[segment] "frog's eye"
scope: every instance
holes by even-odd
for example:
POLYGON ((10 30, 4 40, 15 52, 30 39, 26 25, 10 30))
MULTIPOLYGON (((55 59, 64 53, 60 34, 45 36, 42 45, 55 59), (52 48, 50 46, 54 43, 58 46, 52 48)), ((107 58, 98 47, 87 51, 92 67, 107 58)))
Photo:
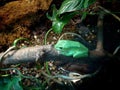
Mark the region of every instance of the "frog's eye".
POLYGON ((59 47, 59 49, 63 49, 63 47, 59 47))

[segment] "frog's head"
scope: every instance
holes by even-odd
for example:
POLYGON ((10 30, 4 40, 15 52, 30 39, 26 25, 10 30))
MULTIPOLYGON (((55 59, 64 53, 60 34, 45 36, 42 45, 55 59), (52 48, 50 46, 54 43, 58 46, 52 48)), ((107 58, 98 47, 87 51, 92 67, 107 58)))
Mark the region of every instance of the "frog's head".
POLYGON ((55 46, 55 49, 60 50, 64 50, 66 47, 67 49, 66 44, 67 44, 65 40, 60 40, 55 44, 54 48, 55 46))

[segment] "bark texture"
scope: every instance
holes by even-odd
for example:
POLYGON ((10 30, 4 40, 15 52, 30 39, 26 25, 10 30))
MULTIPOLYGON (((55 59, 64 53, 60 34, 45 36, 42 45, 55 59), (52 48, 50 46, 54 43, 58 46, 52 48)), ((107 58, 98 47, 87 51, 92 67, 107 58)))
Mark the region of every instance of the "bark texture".
MULTIPOLYGON (((3 58, 2 63, 1 61, 1 65, 10 65, 15 64, 26 63, 30 62, 28 63, 33 63, 37 62, 42 63, 48 61, 53 61, 58 64, 55 64, 58 66, 65 65, 70 63, 73 64, 73 68, 75 63, 76 65, 76 63, 82 65, 82 68, 87 65, 87 69, 89 69, 85 72, 90 73, 88 72, 93 72, 99 68, 105 61, 106 60, 102 59, 106 57, 92 57, 92 55, 88 56, 89 57, 77 58, 73 58, 71 55, 70 57, 62 55, 55 49, 54 48, 52 45, 45 45, 41 46, 29 47, 16 50, 11 51, 6 54, 3 58)), ((0 57, 4 54, 2 53, 1 52, 0 57)))

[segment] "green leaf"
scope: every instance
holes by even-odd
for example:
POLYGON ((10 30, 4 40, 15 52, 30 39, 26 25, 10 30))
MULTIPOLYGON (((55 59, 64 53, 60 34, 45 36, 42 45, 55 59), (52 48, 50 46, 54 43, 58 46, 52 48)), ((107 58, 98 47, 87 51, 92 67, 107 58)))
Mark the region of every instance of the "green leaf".
POLYGON ((70 12, 75 11, 81 8, 77 6, 83 5, 80 3, 84 1, 85 0, 66 0, 64 1, 63 2, 58 12, 58 14, 62 14, 66 12, 70 12))
POLYGON ((52 26, 53 31, 56 33, 61 33, 62 32, 62 28, 63 28, 65 24, 61 21, 53 21, 52 26))
POLYGON ((5 77, 1 79, 0 80, 0 90, 22 90, 24 89, 20 86, 19 82, 21 81, 21 77, 17 76, 13 76, 15 77, 10 78, 12 77, 5 77))
POLYGON ((58 19, 57 18, 54 22, 53 20, 52 26, 52 30, 53 29, 55 33, 61 33, 63 28, 70 20, 76 13, 77 12, 73 12, 71 13, 67 14, 69 13, 67 13, 63 15, 63 16, 58 19))
POLYGON ((78 5, 77 4, 76 10, 82 10, 84 7, 84 0, 81 0, 78 5))
POLYGON ((58 9, 58 14, 62 14, 67 12, 71 12, 84 9, 88 7, 90 7, 88 6, 92 4, 97 0, 67 0, 63 1, 63 2, 59 10, 58 9))
MULTIPOLYGON (((53 29, 55 33, 61 33, 63 28, 70 20, 76 13, 77 15, 76 11, 78 10, 81 10, 86 8, 91 4, 97 0, 64 0, 60 8, 59 9, 58 11, 55 6, 55 5, 52 6, 53 12, 52 11, 52 16, 48 15, 48 13, 46 14, 48 18, 52 21, 53 21, 52 24, 52 29, 53 29)), ((82 17, 83 20, 86 16, 87 14, 88 13, 84 13, 82 17)))
POLYGON ((47 18, 51 20, 52 21, 57 19, 57 15, 59 15, 57 13, 58 11, 55 5, 52 5, 52 11, 53 9, 52 16, 50 16, 47 12, 46 14, 47 18))
POLYGON ((87 12, 85 12, 82 14, 81 21, 82 21, 86 18, 87 14, 87 12))
POLYGON ((84 4, 84 8, 87 8, 89 5, 89 0, 85 0, 84 4))

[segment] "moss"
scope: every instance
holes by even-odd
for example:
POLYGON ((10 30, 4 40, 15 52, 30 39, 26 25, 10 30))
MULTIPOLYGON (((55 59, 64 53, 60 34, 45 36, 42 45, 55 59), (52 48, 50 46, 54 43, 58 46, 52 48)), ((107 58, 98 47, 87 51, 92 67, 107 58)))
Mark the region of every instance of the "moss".
POLYGON ((20 37, 30 38, 30 30, 25 27, 19 26, 21 25, 18 25, 14 26, 13 32, 12 30, 10 33, 6 33, 4 32, 0 33, 0 46, 2 47, 6 46, 7 47, 11 46, 14 40, 20 37))
POLYGON ((5 5, 0 6, 0 50, 2 47, 6 47, 6 50, 8 46, 10 46, 15 39, 21 37, 30 38, 30 29, 28 29, 32 26, 30 25, 34 25, 36 21, 37 23, 39 19, 40 21, 41 16, 43 16, 45 11, 48 10, 49 7, 52 1, 53 0, 16 0, 18 1, 14 0, 16 1, 11 1, 7 3, 3 4, 5 5))
POLYGON ((43 11, 48 9, 52 0, 21 0, 19 1, 13 1, 8 3, 1 7, 0 8, 0 16, 2 19, 2 21, 0 21, 4 24, 8 24, 7 25, 16 21, 17 20, 22 18, 30 13, 35 13, 39 11, 39 10, 43 10, 43 11))

